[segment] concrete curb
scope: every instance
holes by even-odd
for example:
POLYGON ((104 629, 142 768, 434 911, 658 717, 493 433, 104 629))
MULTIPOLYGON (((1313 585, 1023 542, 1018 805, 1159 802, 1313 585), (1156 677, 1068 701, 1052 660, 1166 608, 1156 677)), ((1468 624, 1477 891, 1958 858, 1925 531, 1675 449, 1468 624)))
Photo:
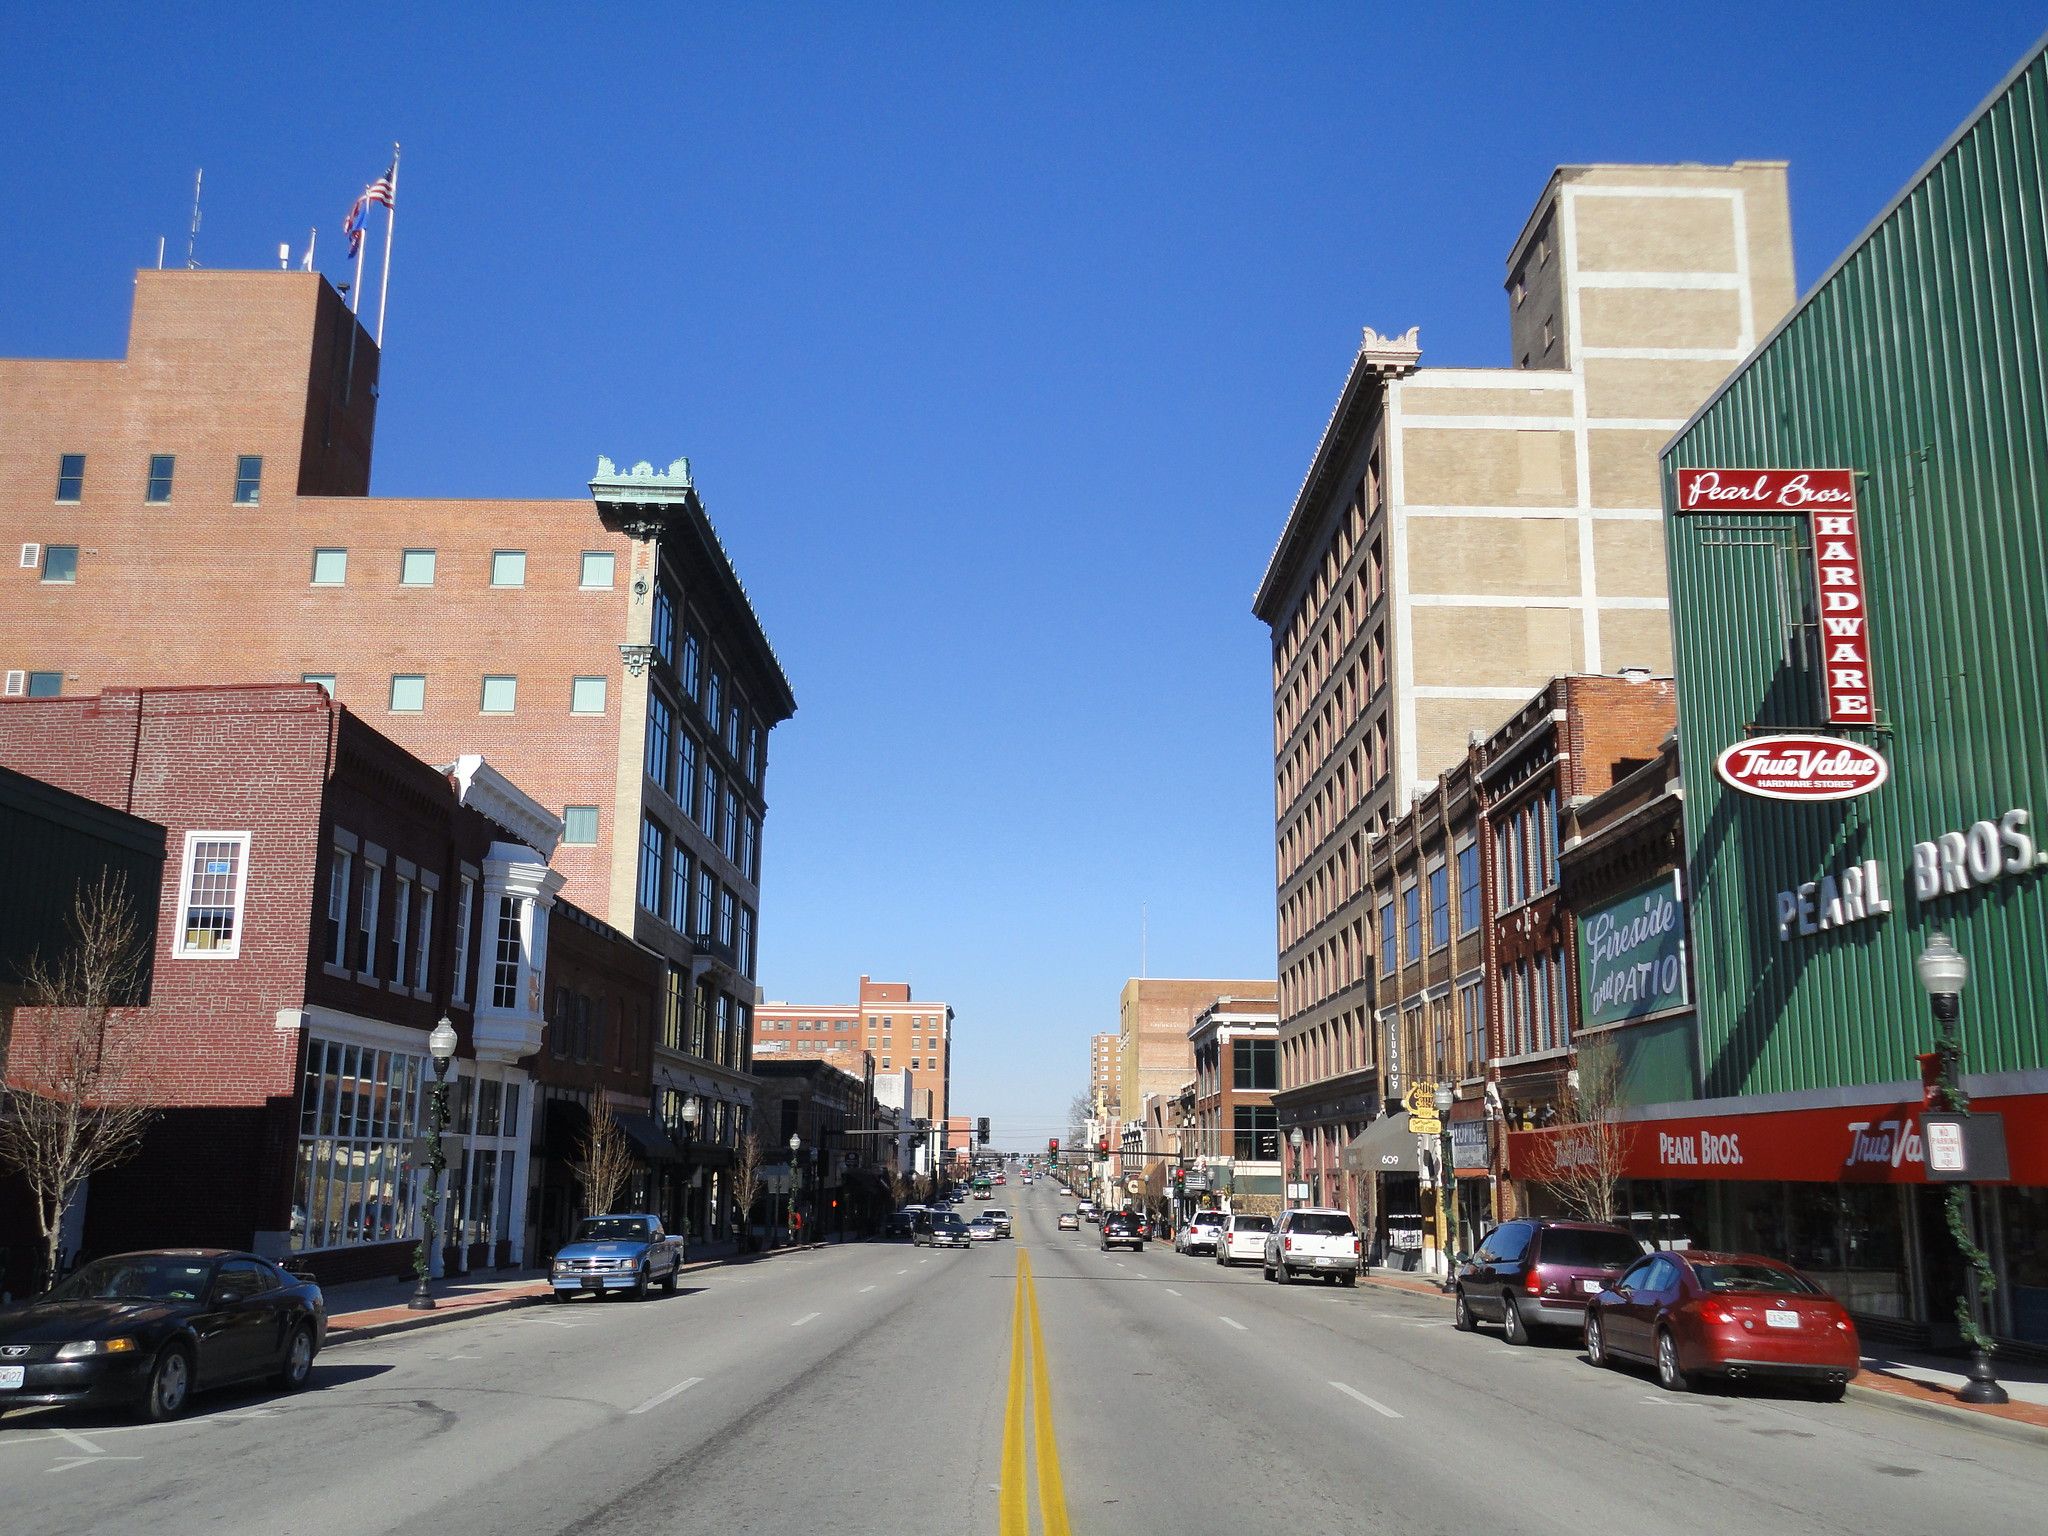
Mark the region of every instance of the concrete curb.
POLYGON ((1930 1419, 2032 1445, 2048 1445, 2048 1426, 2041 1426, 1968 1407, 1931 1401, 1881 1388, 1851 1383, 1847 1390, 1849 1396, 1860 1401, 1878 1404, 1930 1419))

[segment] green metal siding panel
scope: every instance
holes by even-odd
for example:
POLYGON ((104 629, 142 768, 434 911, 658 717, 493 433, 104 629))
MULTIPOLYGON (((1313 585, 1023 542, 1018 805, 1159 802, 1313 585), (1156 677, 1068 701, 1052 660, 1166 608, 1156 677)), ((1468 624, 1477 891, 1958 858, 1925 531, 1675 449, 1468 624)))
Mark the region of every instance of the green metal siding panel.
POLYGON ((1918 906, 1909 887, 1912 844, 2022 806, 2038 842, 2048 835, 2048 378, 2048 61, 2038 52, 1882 222, 1665 453, 1667 526, 1705 1096, 1769 1093, 1910 1079, 1932 1028, 1912 960, 1933 928, 1947 929, 1974 966, 1963 1009, 1966 1066, 1973 1073, 2048 1067, 2048 870, 1918 906), (1877 745, 1892 762, 1892 782, 1864 799, 1837 804, 1785 805, 1732 792, 1714 776, 1715 756, 1753 725, 1800 729, 1819 721, 1817 689, 1802 650, 1789 655, 1779 620, 1789 605, 1794 625, 1813 596, 1804 523, 1788 517, 1671 515, 1677 466, 1851 467, 1857 471, 1880 730, 1847 733, 1877 745), (1780 943, 1773 893, 1869 857, 1882 862, 1893 911, 1876 921, 1780 943))

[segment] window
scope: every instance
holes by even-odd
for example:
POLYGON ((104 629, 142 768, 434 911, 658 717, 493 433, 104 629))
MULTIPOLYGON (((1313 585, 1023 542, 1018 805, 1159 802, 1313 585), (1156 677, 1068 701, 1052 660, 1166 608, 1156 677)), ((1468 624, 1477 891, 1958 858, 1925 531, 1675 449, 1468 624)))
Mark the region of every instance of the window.
POLYGON ((312 562, 311 583, 315 585, 343 585, 346 577, 348 550, 339 548, 314 549, 312 562))
POLYGON ((1279 1135, 1276 1110, 1270 1106, 1235 1106, 1233 1112, 1233 1152, 1236 1160, 1273 1162, 1279 1160, 1279 1135))
POLYGON ((741 972, 750 978, 754 975, 754 913, 743 904, 738 910, 738 961, 741 972))
POLYGON ((716 878, 707 870, 699 868, 697 908, 693 935, 700 938, 708 937, 712 931, 712 921, 717 888, 716 878))
POLYGON ((742 819, 739 864, 742 875, 750 881, 758 884, 759 822, 750 812, 742 819))
POLYGON ((683 843, 677 839, 671 843, 670 859, 669 921, 680 930, 688 926, 692 871, 691 859, 683 843))
POLYGON ((417 993, 424 994, 428 991, 431 977, 430 964, 434 931, 433 921, 436 898, 435 885, 423 881, 419 895, 419 916, 417 942, 414 955, 412 986, 417 993))
POLYGON ((520 1001, 518 983, 521 955, 520 904, 517 898, 507 895, 499 898, 492 976, 492 1001, 494 1008, 515 1009, 520 1001))
POLYGON ((1278 1088, 1277 1042, 1269 1039, 1242 1039, 1231 1042, 1232 1058, 1233 1088, 1238 1091, 1272 1091, 1278 1088))
POLYGON ((525 580, 526 556, 524 551, 499 550, 493 552, 491 567, 491 585, 495 587, 523 587, 525 580))
POLYGON ((1403 948, 1404 958, 1412 964, 1422 956, 1422 938, 1419 888, 1411 882, 1401 892, 1402 910, 1403 948))
POLYGON ((515 710, 517 681, 516 676, 498 675, 488 675, 482 678, 481 711, 485 713, 511 713, 515 710))
POLYGON ((256 505, 260 503, 260 491, 263 461, 261 455, 241 455, 237 460, 233 500, 238 505, 256 505))
POLYGON ((402 552, 401 565, 401 584, 407 586, 433 586, 436 574, 437 552, 432 549, 408 549, 402 552))
POLYGON ((475 881, 469 874, 460 876, 456 914, 455 945, 455 966, 451 989, 452 1001, 459 1004, 465 1002, 469 995, 469 967, 474 911, 475 881))
POLYGON ((609 589, 613 587, 615 575, 615 554, 610 551, 585 551, 581 557, 580 579, 579 586, 585 589, 609 589))
POLYGON ((664 661, 674 665, 674 603, 665 587, 657 591, 651 623, 650 638, 651 645, 664 661))
POLYGON ((647 777, 673 793, 674 785, 669 776, 670 765, 671 713, 669 706, 657 693, 650 691, 644 748, 644 771, 647 777))
POLYGON ((400 675, 391 676, 390 685, 389 708, 392 712, 420 712, 424 706, 424 675, 400 675))
POLYGON ((704 768, 701 796, 697 820, 704 831, 715 838, 719 789, 719 776, 707 759, 704 768))
POLYGON ((1394 921, 1394 904, 1391 898, 1380 904, 1377 937, 1380 954, 1380 972, 1382 976, 1392 976, 1397 966, 1397 951, 1394 921))
POLYGON ((1460 1033, 1463 1052, 1464 1075, 1478 1076, 1486 1059, 1485 1034, 1484 980, 1466 985, 1459 990, 1460 1033))
POLYGON ((175 951, 181 957, 235 958, 239 952, 249 833, 189 832, 185 840, 179 903, 181 919, 175 951))
POLYGON ((714 733, 718 730, 722 717, 724 680, 715 665, 709 668, 703 702, 704 714, 714 733))
POLYGON ((318 685, 330 698, 334 695, 336 679, 334 674, 309 674, 301 674, 301 682, 318 685))
POLYGON ((690 802, 698 777, 699 756, 696 740, 688 730, 679 728, 676 733, 676 753, 675 772, 672 784, 672 794, 687 813, 691 808, 690 802))
POLYGON ((749 781, 759 785, 762 764, 761 745, 761 732, 758 725, 750 725, 747 735, 747 744, 744 765, 744 770, 749 781))
POLYGON ((737 795, 728 787, 723 793, 722 800, 723 815, 720 824, 721 849, 729 860, 737 860, 737 830, 739 818, 737 795))
POLYGON ((726 721, 726 740, 728 751, 737 759, 740 753, 743 736, 743 726, 744 710, 741 704, 736 701, 728 707, 726 721))
POLYGON ((735 943, 736 911, 735 899, 731 890, 722 890, 719 899, 718 924, 717 938, 719 943, 732 947, 735 943))
POLYGON ((399 986, 405 986, 410 973, 410 944, 414 881, 401 873, 396 877, 392 932, 394 963, 392 970, 392 981, 399 986))
POLYGON ((563 842, 568 845, 586 846, 595 844, 598 839, 598 808, 594 806, 566 806, 563 815, 564 827, 563 842))
POLYGON ((85 469, 85 454, 62 454, 60 458, 60 466, 55 496, 55 500, 60 503, 78 503, 82 498, 82 488, 85 469))
POLYGON ((337 845, 332 851, 326 921, 325 952, 327 964, 339 968, 346 968, 348 896, 354 859, 351 850, 337 845))
POLYGON ((1462 935, 1477 929, 1481 921, 1482 909, 1480 882, 1480 854, 1476 843, 1469 843, 1458 851, 1459 930, 1462 935))
POLYGON ((659 914, 662 910, 663 882, 663 853, 666 841, 659 824, 650 817, 643 817, 638 874, 638 897, 640 906, 651 913, 659 914))
POLYGON ((590 714, 603 715, 606 707, 606 678, 602 676, 582 676, 572 679, 571 713, 576 714, 590 714))
POLYGON ((376 976, 378 921, 380 907, 383 870, 378 864, 366 861, 360 893, 356 942, 357 956, 356 968, 359 979, 374 980, 376 976))
POLYGON ((1447 945, 1450 936, 1449 917, 1448 872, 1445 865, 1437 865, 1429 871, 1428 878, 1430 905, 1430 947, 1432 952, 1442 949, 1447 945))
POLYGON ((428 1075, 426 1056, 313 1038, 308 1042, 301 1095, 290 1247, 295 1251, 397 1241, 416 1235, 415 1181, 406 1175, 428 1075))
POLYGON ((167 504, 172 497, 175 463, 175 456, 168 454, 150 455, 146 493, 146 502, 153 504, 167 504))
POLYGON ((694 702, 699 696, 699 677, 702 660, 702 640, 694 628, 686 627, 678 672, 685 692, 694 702))
POLYGON ((1535 807, 1535 814, 1540 818, 1541 890, 1552 889, 1558 882, 1558 792, 1553 787, 1535 807))
POLYGON ((76 578, 78 546, 49 545, 45 547, 40 579, 44 583, 72 584, 76 578))

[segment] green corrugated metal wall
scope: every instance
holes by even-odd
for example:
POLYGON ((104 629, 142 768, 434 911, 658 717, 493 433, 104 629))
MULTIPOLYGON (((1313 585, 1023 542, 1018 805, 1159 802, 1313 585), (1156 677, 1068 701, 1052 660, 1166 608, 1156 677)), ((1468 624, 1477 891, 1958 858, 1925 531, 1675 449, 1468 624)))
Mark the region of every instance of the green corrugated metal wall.
POLYGON ((1704 1088, 1707 1097, 1910 1080, 1932 1029, 1912 962, 1930 930, 1945 928, 1973 964, 1963 1003, 1966 1071, 1978 1073, 2048 1066, 2048 869, 1918 907, 1909 884, 1911 845, 2023 806, 2037 841, 2048 845, 2048 337, 2048 58, 2038 51, 1882 222, 1665 453, 1665 489, 1704 1088), (1781 610, 1798 621, 1813 592, 1803 522, 1786 517, 1671 516, 1676 466, 1849 467, 1860 471, 1859 492, 1877 702, 1886 729, 1849 733, 1879 746, 1894 768, 1890 784, 1862 800, 1801 807, 1731 792, 1714 775, 1715 756, 1754 723, 1795 729, 1819 721, 1816 686, 1796 646, 1789 666, 1781 610), (1773 894, 1869 857, 1882 860, 1893 911, 1877 921, 1780 943, 1773 894))

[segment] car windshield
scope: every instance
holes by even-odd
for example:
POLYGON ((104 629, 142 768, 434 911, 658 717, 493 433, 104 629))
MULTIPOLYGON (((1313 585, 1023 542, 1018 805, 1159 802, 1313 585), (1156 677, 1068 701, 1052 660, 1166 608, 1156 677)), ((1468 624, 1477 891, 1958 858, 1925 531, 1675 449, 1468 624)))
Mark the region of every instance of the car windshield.
POLYGON ((951 1230, 964 1230, 967 1224, 956 1215, 946 1214, 934 1218, 933 1225, 936 1229, 951 1230))
POLYGON ((1350 1217, 1342 1213, 1297 1213, 1292 1217, 1290 1230, 1295 1234, 1333 1236, 1349 1236, 1355 1231, 1350 1217))
POLYGON ((1781 1292, 1808 1295, 1820 1294, 1818 1288, 1790 1269, 1760 1261, 1732 1261, 1694 1264, 1694 1272, 1705 1290, 1717 1293, 1741 1293, 1781 1292))
POLYGON ((111 1299, 130 1300, 195 1300, 205 1294, 213 1266, 211 1261, 163 1256, 134 1256, 96 1261, 80 1270, 51 1291, 48 1300, 71 1301, 111 1299))
POLYGON ((1273 1221, 1268 1215, 1240 1215, 1232 1219, 1233 1231, 1267 1232, 1273 1229, 1273 1221))
POLYGON ((1623 1268, 1642 1256, 1642 1246, 1625 1232, 1559 1227, 1546 1230, 1541 1240, 1540 1261, 1545 1264, 1599 1268, 1623 1268))
POLYGON ((645 1218, 620 1217, 587 1218, 577 1228, 576 1241, 582 1242, 599 1241, 646 1241, 650 1234, 650 1224, 645 1218))

